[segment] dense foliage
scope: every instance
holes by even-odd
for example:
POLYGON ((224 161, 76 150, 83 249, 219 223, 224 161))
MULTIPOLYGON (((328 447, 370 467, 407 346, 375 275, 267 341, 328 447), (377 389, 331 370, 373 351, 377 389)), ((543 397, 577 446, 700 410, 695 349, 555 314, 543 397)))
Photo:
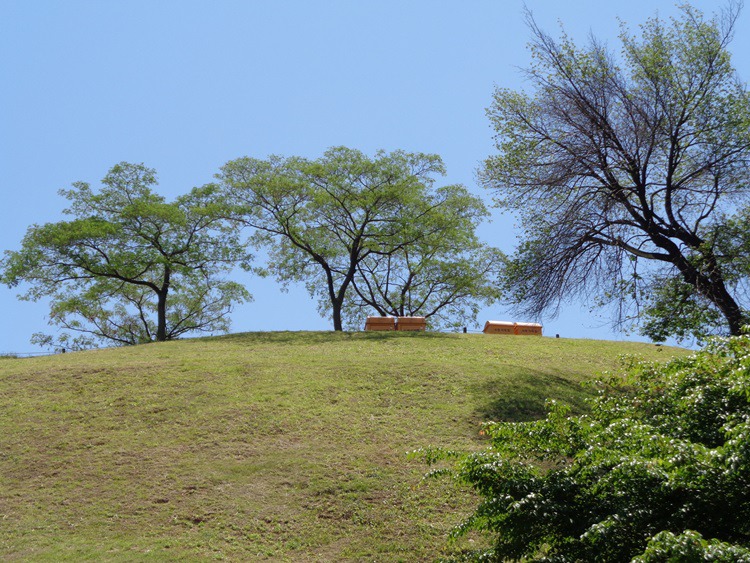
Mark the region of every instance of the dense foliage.
POLYGON ((469 559, 492 561, 524 558, 541 561, 640 561, 750 561, 750 342, 748 335, 714 341, 696 354, 664 364, 631 361, 624 375, 607 378, 588 415, 571 416, 567 407, 551 402, 547 418, 538 421, 489 423, 484 430, 492 443, 486 450, 470 454, 435 450, 423 452, 430 464, 447 459, 455 460, 453 468, 438 468, 433 474, 450 473, 476 490, 483 499, 474 513, 454 531, 457 536, 476 529, 492 536, 492 549, 471 554, 469 559))

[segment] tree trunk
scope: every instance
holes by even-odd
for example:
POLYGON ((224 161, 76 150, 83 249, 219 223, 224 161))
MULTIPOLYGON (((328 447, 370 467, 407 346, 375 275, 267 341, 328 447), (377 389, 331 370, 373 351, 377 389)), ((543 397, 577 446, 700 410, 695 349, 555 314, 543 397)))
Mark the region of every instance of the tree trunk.
POLYGON ((341 303, 333 302, 332 305, 332 314, 334 327, 334 331, 343 331, 342 321, 341 314, 341 303))
POLYGON ((170 283, 171 271, 168 266, 165 269, 162 287, 157 294, 158 298, 157 305, 157 323, 156 342, 167 341, 166 320, 166 309, 168 292, 170 283))
POLYGON ((714 303, 724 316, 729 327, 730 335, 737 336, 741 334, 741 330, 748 321, 737 303, 727 290, 722 279, 719 282, 713 281, 710 288, 710 295, 706 295, 714 303))
MULTIPOLYGON (((727 323, 730 335, 735 336, 740 335, 743 327, 748 321, 738 304, 727 289, 720 271, 716 269, 709 275, 703 274, 682 257, 674 262, 681 272, 685 281, 694 287, 697 292, 709 300, 717 307, 724 317, 727 323)), ((715 265, 715 259, 712 255, 706 257, 715 265)))

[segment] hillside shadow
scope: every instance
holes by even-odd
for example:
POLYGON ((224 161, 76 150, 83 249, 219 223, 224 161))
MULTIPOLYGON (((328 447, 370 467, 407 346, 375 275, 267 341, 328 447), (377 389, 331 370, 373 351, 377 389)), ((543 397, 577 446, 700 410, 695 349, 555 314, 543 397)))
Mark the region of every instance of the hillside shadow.
POLYGON ((547 412, 545 404, 550 398, 570 406, 573 414, 580 414, 588 411, 586 399, 594 396, 594 389, 552 373, 524 368, 519 368, 513 372, 475 386, 469 389, 478 399, 479 406, 475 411, 476 416, 485 421, 505 421, 520 422, 536 420, 544 418, 547 412))

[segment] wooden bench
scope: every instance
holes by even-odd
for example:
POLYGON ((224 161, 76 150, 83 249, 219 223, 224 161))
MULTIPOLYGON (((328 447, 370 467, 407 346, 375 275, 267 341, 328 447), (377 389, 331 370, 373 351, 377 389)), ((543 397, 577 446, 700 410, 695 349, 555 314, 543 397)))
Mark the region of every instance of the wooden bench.
POLYGON ((486 321, 483 331, 483 333, 488 334, 524 335, 542 336, 542 325, 537 323, 525 323, 502 321, 486 321))
POLYGON ((525 335, 542 336, 542 325, 537 323, 515 323, 515 335, 525 335))
POLYGON ((426 321, 425 317, 397 317, 396 330, 401 331, 426 331, 426 321))
POLYGON ((365 325, 365 331, 396 331, 396 319, 393 317, 368 316, 365 325))
POLYGON ((503 321, 486 321, 483 331, 484 334, 500 334, 515 335, 515 323, 511 322, 503 321))

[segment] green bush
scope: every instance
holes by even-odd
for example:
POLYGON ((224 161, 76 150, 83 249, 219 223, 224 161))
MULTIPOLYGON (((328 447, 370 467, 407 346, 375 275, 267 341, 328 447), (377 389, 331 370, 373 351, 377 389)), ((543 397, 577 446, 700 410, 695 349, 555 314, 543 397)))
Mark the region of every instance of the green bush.
POLYGON ((677 536, 671 532, 664 531, 659 533, 650 540, 646 550, 642 555, 634 558, 633 563, 687 562, 708 561, 719 563, 750 563, 750 551, 742 547, 715 540, 707 541, 698 533, 693 531, 687 531, 677 536))
POLYGON ((431 449, 421 451, 430 465, 450 459, 450 467, 436 467, 432 475, 450 474, 474 488, 482 499, 475 511, 453 533, 457 536, 475 530, 489 534, 493 547, 467 554, 467 560, 490 561, 525 558, 540 561, 687 561, 750 561, 750 490, 750 337, 744 336, 714 341, 697 354, 663 364, 629 362, 623 375, 607 378, 588 415, 572 416, 566 407, 550 402, 547 418, 538 421, 489 423, 484 429, 492 444, 482 452, 466 453, 431 449))

